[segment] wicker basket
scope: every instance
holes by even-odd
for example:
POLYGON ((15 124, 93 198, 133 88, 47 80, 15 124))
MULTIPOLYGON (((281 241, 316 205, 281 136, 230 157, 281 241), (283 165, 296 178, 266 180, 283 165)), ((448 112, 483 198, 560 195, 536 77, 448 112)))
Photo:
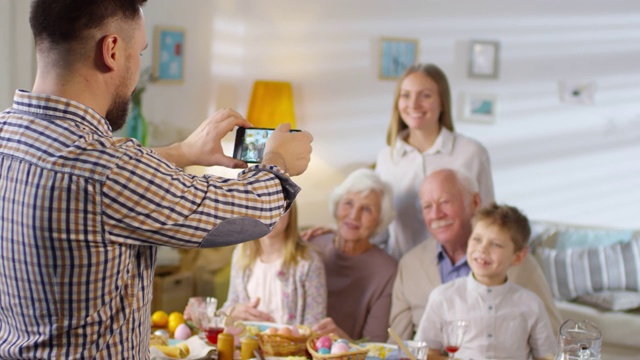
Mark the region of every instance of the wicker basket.
MULTIPOLYGON (((308 338, 306 345, 307 350, 311 355, 314 360, 365 360, 367 354, 369 350, 356 345, 351 343, 349 344, 352 349, 354 348, 358 350, 337 354, 325 354, 327 355, 319 354, 315 349, 315 343, 321 335, 315 335, 308 338)), ((330 337, 335 341, 339 338, 332 335, 330 337)))
POLYGON ((303 335, 298 337, 279 334, 268 334, 263 332, 257 334, 259 346, 265 356, 306 356, 306 345, 308 337, 303 335))

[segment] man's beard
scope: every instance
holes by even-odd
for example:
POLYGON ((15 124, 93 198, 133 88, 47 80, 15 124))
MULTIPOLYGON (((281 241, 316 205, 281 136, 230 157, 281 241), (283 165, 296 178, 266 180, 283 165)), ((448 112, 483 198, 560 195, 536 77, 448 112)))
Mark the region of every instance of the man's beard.
POLYGON ((123 127, 127 119, 130 102, 130 96, 118 96, 111 105, 107 111, 105 117, 107 121, 110 125, 113 132, 117 131, 123 127))

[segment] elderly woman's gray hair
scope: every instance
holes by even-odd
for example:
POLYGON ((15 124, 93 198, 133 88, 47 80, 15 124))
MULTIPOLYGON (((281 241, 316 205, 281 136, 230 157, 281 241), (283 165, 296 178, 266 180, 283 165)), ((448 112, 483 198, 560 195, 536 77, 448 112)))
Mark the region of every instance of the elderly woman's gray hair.
POLYGON ((362 168, 354 171, 339 185, 335 188, 330 197, 330 212, 335 219, 338 204, 343 197, 348 193, 365 193, 373 191, 377 191, 381 194, 380 213, 380 222, 373 235, 380 233, 391 223, 395 216, 393 205, 392 189, 388 184, 381 180, 378 176, 372 169, 362 168))

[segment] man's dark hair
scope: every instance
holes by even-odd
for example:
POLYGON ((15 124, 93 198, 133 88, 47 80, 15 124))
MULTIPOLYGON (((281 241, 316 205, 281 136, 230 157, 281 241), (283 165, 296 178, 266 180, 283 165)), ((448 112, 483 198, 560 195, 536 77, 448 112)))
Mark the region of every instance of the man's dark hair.
POLYGON ((134 20, 138 17, 140 8, 147 0, 33 0, 31 5, 30 24, 36 43, 43 41, 53 44, 63 44, 72 42, 78 39, 86 30, 100 28, 107 20, 118 18, 134 20))

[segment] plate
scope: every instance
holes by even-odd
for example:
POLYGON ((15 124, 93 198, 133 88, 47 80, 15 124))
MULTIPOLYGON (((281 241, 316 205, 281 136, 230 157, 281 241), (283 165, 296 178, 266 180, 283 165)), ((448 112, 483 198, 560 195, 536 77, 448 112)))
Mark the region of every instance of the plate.
POLYGON ((369 352, 366 356, 366 360, 379 360, 389 358, 389 355, 396 351, 395 357, 397 358, 397 345, 379 342, 362 342, 357 345, 361 347, 369 350, 369 352))
POLYGON ((172 339, 168 339, 168 345, 171 346, 175 346, 183 342, 185 340, 181 340, 170 338, 172 339))
MULTIPOLYGON (((195 335, 183 341, 174 339, 169 339, 169 345, 174 346, 180 343, 185 342, 189 346, 190 353, 186 360, 196 360, 207 359, 211 358, 211 355, 217 352, 216 348, 207 344, 199 339, 197 335, 195 335)), ((170 360, 176 358, 171 358, 165 355, 158 349, 151 345, 150 350, 150 360, 170 360)))
POLYGON ((269 328, 273 327, 278 328, 278 329, 289 325, 275 323, 271 322, 250 321, 242 321, 242 323, 246 326, 254 326, 258 328, 260 332, 266 331, 269 328))

